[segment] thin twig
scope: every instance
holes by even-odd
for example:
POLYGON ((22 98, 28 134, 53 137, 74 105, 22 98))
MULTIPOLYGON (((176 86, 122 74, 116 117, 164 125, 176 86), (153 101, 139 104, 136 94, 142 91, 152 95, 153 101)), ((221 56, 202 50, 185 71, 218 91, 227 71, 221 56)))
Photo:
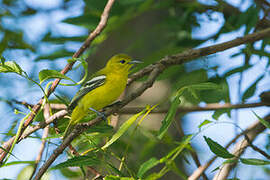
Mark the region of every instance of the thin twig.
MULTIPOLYGON (((30 178, 30 180, 32 179, 37 169, 39 163, 41 159, 45 148, 46 142, 46 138, 48 137, 49 131, 49 125, 47 125, 44 129, 42 137, 42 140, 40 150, 38 156, 36 158, 34 168, 32 174, 30 178)), ((49 119, 50 115, 49 104, 46 104, 44 107, 44 111, 43 113, 45 121, 49 119)))
POLYGON ((247 135, 244 136, 246 140, 249 144, 249 145, 253 150, 258 152, 262 155, 268 159, 270 159, 270 155, 258 147, 254 145, 247 135))
MULTIPOLYGON (((211 46, 206 47, 197 49, 192 49, 176 55, 167 56, 156 63, 148 66, 131 76, 131 81, 130 79, 129 84, 134 81, 150 73, 155 70, 159 71, 157 76, 162 73, 164 69, 170 66, 178 64, 182 64, 191 60, 212 54, 226 50, 243 44, 257 41, 270 36, 270 28, 267 29, 254 33, 229 41, 211 46), (160 68, 161 64, 163 68, 160 68)), ((93 39, 102 31, 106 24, 110 7, 106 9, 108 14, 101 17, 101 21, 98 26, 97 29, 90 34, 91 38, 87 38, 84 44, 72 57, 79 57, 86 48, 88 48, 93 39)), ((33 111, 25 123, 24 127, 27 127, 32 121, 41 106, 43 99, 41 99, 38 104, 33 107, 33 111)), ((58 84, 61 79, 56 79, 48 92, 48 97, 52 93, 58 84)), ((3 144, 3 148, 9 150, 14 139, 13 137, 9 140, 3 144)), ((132 94, 137 97, 144 91, 149 87, 145 86, 137 90, 132 94)), ((74 63, 70 63, 60 72, 64 74, 70 70, 74 63)), ((2 162, 5 157, 7 153, 0 149, 0 162, 2 162)), ((128 97, 124 99, 124 104, 129 101, 134 97, 128 97)), ((109 0, 106 6, 110 3, 113 4, 113 0, 109 0)), ((104 14, 106 7, 103 13, 104 14)))
MULTIPOLYGON (((214 180, 220 180, 227 179, 228 176, 233 167, 235 167, 236 163, 232 163, 230 164, 225 164, 216 174, 214 178, 214 180)), ((243 140, 239 142, 235 145, 235 149, 234 149, 232 154, 236 155, 235 156, 235 159, 239 158, 244 152, 245 150, 249 145, 249 144, 246 139, 243 139, 243 140)), ((259 122, 258 121, 258 125, 255 128, 250 130, 246 135, 250 141, 250 142, 254 141, 255 138, 262 132, 267 128, 259 122)), ((270 116, 266 116, 268 117, 265 117, 265 120, 270 121, 270 116)))
POLYGON ((80 130, 77 128, 75 128, 63 141, 60 146, 59 146, 54 150, 52 155, 49 158, 43 165, 39 170, 34 179, 35 180, 39 180, 49 167, 54 161, 64 150, 71 142, 71 141, 79 135, 82 130, 80 130))
MULTIPOLYGON (((106 25, 108 20, 110 10, 115 0, 108 0, 108 1, 101 16, 100 22, 99 23, 94 31, 92 31, 86 40, 76 53, 74 53, 73 58, 77 58, 81 56, 85 50, 89 47, 92 41, 102 32, 106 25)), ((43 101, 42 97, 37 104, 33 106, 32 110, 29 116, 26 121, 25 120, 24 126, 21 131, 23 134, 23 132, 32 122, 37 113, 41 107, 43 101)), ((0 149, 0 164, 2 163, 7 154, 7 153, 10 149, 13 142, 15 138, 13 137, 6 142, 8 143, 4 143, 2 147, 7 150, 7 151, 2 151, 4 150, 0 149)), ((60 79, 56 79, 53 83, 49 90, 47 94, 47 97, 49 97, 51 93, 55 90, 60 81, 60 79)), ((61 72, 62 74, 66 74, 69 70, 71 70, 75 62, 72 62, 67 64, 61 72)))
MULTIPOLYGON (((265 128, 264 126, 262 127, 261 123, 258 121, 255 122, 255 123, 251 125, 245 130, 233 138, 225 147, 226 149, 230 147, 232 144, 236 142, 239 137, 248 133, 253 130, 254 131, 256 129, 261 129, 262 132, 265 128)), ((208 167, 216 160, 217 156, 211 158, 207 163, 197 168, 188 179, 191 180, 197 180, 208 167)), ((265 119, 269 121, 270 121, 270 117, 268 115, 265 119)))
MULTIPOLYGON (((199 158, 195 150, 192 146, 191 143, 190 145, 192 149, 193 150, 189 150, 190 154, 191 154, 192 158, 194 161, 197 167, 200 167, 201 165, 199 158)), ((174 120, 175 125, 177 130, 178 130, 178 132, 181 137, 185 136, 183 129, 179 122, 180 121, 174 120)), ((204 180, 208 180, 208 178, 204 172, 202 175, 202 176, 204 180)), ((177 117, 179 113, 178 113, 174 116, 177 117)))
MULTIPOLYGON (((184 107, 180 107, 177 109, 177 113, 184 113, 200 111, 212 111, 222 109, 238 109, 255 107, 268 106, 269 106, 269 103, 259 102, 257 103, 238 104, 232 104, 228 103, 222 104, 215 103, 211 104, 208 104, 204 107, 198 106, 184 107)), ((145 108, 143 107, 126 107, 124 108, 119 110, 118 113, 121 114, 132 114, 140 112, 145 108)), ((161 108, 159 109, 155 109, 150 112, 152 113, 166 113, 168 112, 168 108, 161 108)))

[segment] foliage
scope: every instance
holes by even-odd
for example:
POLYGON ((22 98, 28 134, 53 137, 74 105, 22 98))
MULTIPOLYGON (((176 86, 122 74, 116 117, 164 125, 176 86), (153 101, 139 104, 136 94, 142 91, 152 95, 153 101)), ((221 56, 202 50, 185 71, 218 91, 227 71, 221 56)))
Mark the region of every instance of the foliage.
MULTIPOLYGON (((2 0, 0 4, 0 89, 1 122, 6 124, 0 127, 1 137, 0 150, 9 153, 1 166, 6 168, 28 164, 19 172, 18 179, 29 178, 34 169, 35 159, 22 159, 23 155, 18 156, 17 143, 25 121, 32 110, 32 104, 36 104, 39 98, 44 97, 41 110, 37 113, 32 126, 43 122, 44 105, 58 103, 65 104, 75 93, 76 88, 86 80, 88 74, 100 68, 111 55, 121 52, 126 53, 137 59, 143 60, 144 63, 134 68, 132 72, 137 72, 161 59, 197 48, 226 41, 268 28, 269 26, 268 4, 263 1, 244 0, 248 7, 235 6, 224 0, 218 0, 205 4, 201 1, 169 0, 120 0, 115 2, 110 13, 107 26, 80 58, 72 58, 73 54, 87 38, 87 32, 92 32, 98 24, 107 1, 95 0, 65 0, 51 8, 47 3, 40 5, 30 4, 26 1, 12 0, 2 0), (47 98, 48 90, 54 79, 62 79, 54 94, 47 98), (63 75, 59 69, 63 69, 66 63, 75 63, 70 73, 63 75), (2 143, 12 137, 16 137, 11 149, 7 150, 2 143), (61 21, 57 21, 57 13, 63 13, 61 21), (209 33, 213 23, 217 28, 209 33), (35 28, 42 30, 36 36, 35 28), (82 78, 77 78, 82 71, 82 78), (22 106, 25 101, 30 104, 22 106), (39 24, 48 21, 46 25, 39 24), (47 16, 46 20, 41 17, 47 16), (38 17, 38 21, 33 19, 38 17)), ((48 171, 44 179, 49 179, 49 175, 59 171, 66 178, 80 178, 89 172, 89 166, 95 169, 107 179, 171 179, 186 179, 190 176, 186 173, 195 171, 191 157, 196 161, 196 155, 205 156, 214 155, 225 160, 221 166, 215 167, 217 171, 227 164, 236 164, 240 166, 262 166, 270 164, 268 160, 256 157, 254 148, 250 158, 236 155, 224 146, 226 140, 217 132, 213 135, 203 136, 208 132, 208 128, 220 124, 225 117, 237 128, 242 130, 232 110, 237 107, 224 107, 235 101, 244 105, 259 100, 259 94, 263 91, 269 90, 267 82, 269 78, 269 38, 265 38, 257 43, 247 43, 229 52, 224 52, 168 67, 158 77, 153 89, 149 89, 142 97, 132 103, 140 108, 129 117, 121 114, 113 127, 113 118, 92 127, 75 139, 71 144, 78 152, 77 156, 68 153, 48 171), (205 108, 217 107, 217 104, 226 108, 217 108, 209 113, 213 116, 206 117, 202 114, 193 119, 186 115, 188 111, 181 112, 181 109, 190 108, 190 112, 199 107, 199 111, 205 108), (192 131, 189 136, 181 127, 191 127, 192 131), (154 113, 165 109, 164 117, 160 112, 156 117, 154 113), (201 138, 202 142, 193 144, 196 137, 201 138), (159 83, 166 88, 154 88, 159 83), (210 147, 202 150, 203 145, 210 147)), ((68 117, 64 117, 57 120, 50 128, 48 137, 42 138, 40 130, 26 139, 34 138, 40 141, 44 140, 48 142, 45 149, 47 156, 43 155, 42 160, 47 160, 54 148, 62 142, 59 137, 67 125, 68 117)), ((268 120, 260 116, 259 110, 253 119, 257 120, 269 130, 270 125, 268 120)), ((136 90, 136 85, 127 88, 127 95, 136 90)), ((141 85, 148 77, 143 77, 135 83, 141 85)), ((59 110, 50 108, 50 116, 59 110)), ((242 179, 246 179, 245 173, 237 173, 242 179)), ((214 175, 210 173, 206 176, 210 178, 214 175)), ((125 106, 120 113, 125 112, 125 106)), ((21 147, 26 151, 28 147, 21 147)))

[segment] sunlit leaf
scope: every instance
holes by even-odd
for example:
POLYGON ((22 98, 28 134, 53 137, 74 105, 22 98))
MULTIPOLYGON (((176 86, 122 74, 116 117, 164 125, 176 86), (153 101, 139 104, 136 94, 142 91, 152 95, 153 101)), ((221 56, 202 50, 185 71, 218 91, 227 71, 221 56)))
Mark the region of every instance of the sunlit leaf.
POLYGON ((110 175, 108 176, 107 176, 103 179, 106 180, 136 180, 134 178, 130 177, 122 177, 110 175))
POLYGON ((205 120, 197 127, 200 128, 210 123, 212 123, 212 121, 205 119, 207 120, 205 120))
POLYGON ((13 162, 4 163, 6 164, 2 165, 2 167, 7 166, 15 165, 22 164, 33 164, 36 162, 34 161, 11 161, 13 162))
POLYGON ((253 111, 253 113, 258 119, 266 128, 270 129, 270 123, 264 119, 259 116, 253 111))
POLYGON ((159 129, 158 136, 159 139, 162 139, 165 134, 169 128, 169 127, 174 119, 176 112, 178 107, 181 102, 179 98, 181 94, 177 96, 176 96, 172 102, 167 114, 166 115, 166 116, 162 122, 161 128, 159 129))
POLYGON ((160 163, 159 160, 154 157, 145 162, 141 165, 137 174, 137 177, 142 178, 143 178, 143 175, 149 170, 155 166, 160 163))
POLYGON ((134 115, 122 124, 119 129, 112 137, 102 148, 103 150, 110 146, 113 143, 123 135, 128 129, 137 119, 140 116, 145 113, 146 110, 145 110, 141 111, 141 112, 134 115))
POLYGON ((74 82, 73 80, 66 76, 62 74, 58 71, 54 70, 50 70, 46 69, 39 72, 39 77, 40 83, 44 82, 45 80, 57 78, 70 80, 70 81, 74 82))
POLYGON ((21 75, 23 71, 19 65, 14 61, 8 61, 4 62, 2 59, 2 62, 0 64, 0 73, 16 73, 20 75, 21 75))
MULTIPOLYGON (((29 166, 24 167, 19 173, 17 177, 16 176, 16 180, 29 180, 32 174, 34 169, 33 165, 29 165, 29 166)), ((40 180, 50 180, 50 176, 49 172, 48 172, 44 173, 44 174, 40 180)))

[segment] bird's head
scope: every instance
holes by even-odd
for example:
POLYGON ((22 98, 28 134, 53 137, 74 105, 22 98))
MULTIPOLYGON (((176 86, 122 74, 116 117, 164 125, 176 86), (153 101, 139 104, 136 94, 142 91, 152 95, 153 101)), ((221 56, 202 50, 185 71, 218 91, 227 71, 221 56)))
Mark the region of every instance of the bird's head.
POLYGON ((134 64, 141 63, 141 61, 135 60, 131 60, 133 59, 129 56, 125 54, 118 54, 111 57, 111 58, 108 62, 106 66, 106 68, 110 69, 115 72, 115 71, 120 72, 124 72, 128 73, 132 66, 134 66, 134 64))

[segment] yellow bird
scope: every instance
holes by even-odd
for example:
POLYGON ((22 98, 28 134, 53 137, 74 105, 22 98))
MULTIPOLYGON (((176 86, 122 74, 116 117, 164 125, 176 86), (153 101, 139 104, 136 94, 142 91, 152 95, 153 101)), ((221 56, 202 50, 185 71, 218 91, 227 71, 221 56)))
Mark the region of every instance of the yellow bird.
POLYGON ((107 63, 105 67, 94 74, 91 77, 80 89, 76 94, 72 100, 68 108, 69 110, 73 110, 71 116, 69 124, 64 133, 64 138, 71 132, 76 124, 81 122, 81 121, 87 114, 92 113, 99 113, 98 111, 114 102, 119 97, 126 87, 129 72, 132 66, 137 63, 140 63, 141 61, 134 60, 129 56, 125 54, 119 54, 112 57, 107 63))

